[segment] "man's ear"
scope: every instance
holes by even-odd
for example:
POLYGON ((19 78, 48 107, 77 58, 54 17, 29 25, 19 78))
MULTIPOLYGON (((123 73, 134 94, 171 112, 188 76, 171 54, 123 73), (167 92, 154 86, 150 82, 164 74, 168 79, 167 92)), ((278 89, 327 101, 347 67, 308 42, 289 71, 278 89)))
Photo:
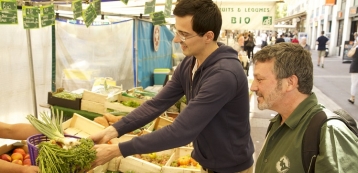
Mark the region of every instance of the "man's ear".
POLYGON ((213 32, 211 31, 206 32, 208 33, 204 33, 206 34, 202 37, 204 37, 206 42, 210 42, 214 40, 214 36, 215 36, 213 32))
POLYGON ((287 78, 288 88, 290 90, 297 88, 298 88, 298 77, 295 75, 293 75, 287 78))

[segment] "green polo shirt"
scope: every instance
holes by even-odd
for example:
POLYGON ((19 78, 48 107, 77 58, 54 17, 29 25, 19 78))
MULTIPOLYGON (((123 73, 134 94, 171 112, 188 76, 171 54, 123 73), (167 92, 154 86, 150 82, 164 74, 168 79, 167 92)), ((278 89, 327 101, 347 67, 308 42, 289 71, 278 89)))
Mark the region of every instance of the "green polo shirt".
MULTIPOLYGON (((279 114, 269 121, 275 122, 274 123, 266 139, 263 147, 257 160, 255 171, 257 173, 304 173, 301 154, 301 147, 304 133, 313 115, 322 110, 323 108, 318 102, 314 93, 313 93, 301 103, 299 105, 283 124, 281 126, 281 117, 279 114)), ((358 173, 358 138, 348 129, 344 123, 338 120, 330 120, 322 126, 321 131, 320 155, 317 157, 315 169, 315 173, 327 173, 331 172, 358 173)))

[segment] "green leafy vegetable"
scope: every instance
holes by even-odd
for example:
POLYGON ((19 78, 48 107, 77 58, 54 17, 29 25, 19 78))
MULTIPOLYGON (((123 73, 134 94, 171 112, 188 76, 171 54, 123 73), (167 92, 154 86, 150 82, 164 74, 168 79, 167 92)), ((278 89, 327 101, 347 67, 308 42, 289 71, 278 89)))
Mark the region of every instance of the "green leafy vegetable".
POLYGON ((37 146, 38 150, 38 154, 36 162, 40 169, 40 172, 45 173, 80 173, 84 170, 91 168, 91 163, 95 160, 96 156, 96 151, 92 149, 94 145, 93 141, 89 139, 79 139, 72 137, 65 137, 64 132, 62 126, 63 112, 59 113, 57 109, 56 115, 52 107, 52 118, 46 113, 41 113, 40 115, 41 121, 32 115, 29 115, 26 117, 35 128, 51 140, 45 141, 40 142, 37 146))

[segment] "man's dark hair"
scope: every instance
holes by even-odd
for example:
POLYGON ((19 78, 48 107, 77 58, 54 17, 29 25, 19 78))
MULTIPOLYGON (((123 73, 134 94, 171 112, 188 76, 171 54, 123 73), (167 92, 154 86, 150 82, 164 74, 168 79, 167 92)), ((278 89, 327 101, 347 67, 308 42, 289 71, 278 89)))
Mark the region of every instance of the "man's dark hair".
POLYGON ((219 36, 222 24, 222 18, 221 13, 219 9, 215 3, 211 0, 180 0, 175 7, 173 14, 176 16, 183 17, 189 15, 193 16, 192 21, 192 28, 198 35, 202 36, 209 31, 212 31, 214 34, 214 41, 216 41, 219 36))
POLYGON ((323 31, 321 31, 322 36, 325 32, 323 31))

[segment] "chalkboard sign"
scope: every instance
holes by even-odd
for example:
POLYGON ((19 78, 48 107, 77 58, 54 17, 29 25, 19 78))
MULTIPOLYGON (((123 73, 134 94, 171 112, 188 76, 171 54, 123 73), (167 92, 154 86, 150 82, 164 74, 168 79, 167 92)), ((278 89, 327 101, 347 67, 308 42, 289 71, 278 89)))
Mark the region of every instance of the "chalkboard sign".
POLYGON ((92 3, 88 6, 88 8, 84 10, 83 9, 82 16, 83 18, 86 26, 89 27, 97 16, 95 9, 92 3))
POLYGON ((171 16, 172 8, 172 0, 166 0, 165 7, 164 16, 169 17, 171 16))
POLYGON ((152 0, 149 2, 145 2, 144 13, 145 14, 149 14, 154 12, 155 10, 155 6, 156 0, 152 0))
POLYGON ((156 21, 152 21, 153 25, 162 25, 166 23, 166 21, 164 20, 158 20, 156 21))
POLYGON ((17 12, 17 7, 16 0, 0 0, 0 24, 16 24, 18 23, 17 12))
POLYGON ((55 12, 54 13, 55 9, 54 11, 54 5, 53 4, 51 5, 41 6, 40 10, 40 14, 43 15, 54 14, 55 12))
POLYGON ((32 29, 39 28, 39 19, 38 17, 28 16, 23 16, 23 23, 24 29, 32 29))
POLYGON ((97 16, 98 15, 102 14, 101 13, 101 0, 94 0, 93 3, 97 16))
POLYGON ((0 24, 16 24, 18 23, 17 12, 18 11, 0 11, 0 24))
POLYGON ((40 11, 39 7, 27 6, 23 6, 22 8, 23 16, 35 16, 39 17, 38 16, 40 12, 40 11))
POLYGON ((39 18, 40 11, 39 7, 27 6, 22 6, 23 18, 23 23, 24 29, 33 29, 38 28, 40 27, 40 23, 39 18))
POLYGON ((55 14, 48 14, 46 15, 41 15, 41 26, 44 27, 52 25, 55 25, 55 14))
POLYGON ((2 0, 1 2, 0 0, 0 11, 16 11, 17 9, 17 5, 16 1, 6 1, 2 0))
POLYGON ((40 7, 41 23, 41 27, 45 27, 47 26, 54 25, 55 23, 55 16, 54 5, 52 4, 50 5, 42 6, 40 7))
POLYGON ((166 23, 163 11, 159 11, 161 12, 155 12, 150 14, 150 17, 152 20, 153 25, 161 25, 166 23))
POLYGON ((73 18, 76 19, 79 17, 81 17, 82 13, 82 0, 74 0, 76 1, 72 1, 72 5, 71 7, 74 15, 73 18))

